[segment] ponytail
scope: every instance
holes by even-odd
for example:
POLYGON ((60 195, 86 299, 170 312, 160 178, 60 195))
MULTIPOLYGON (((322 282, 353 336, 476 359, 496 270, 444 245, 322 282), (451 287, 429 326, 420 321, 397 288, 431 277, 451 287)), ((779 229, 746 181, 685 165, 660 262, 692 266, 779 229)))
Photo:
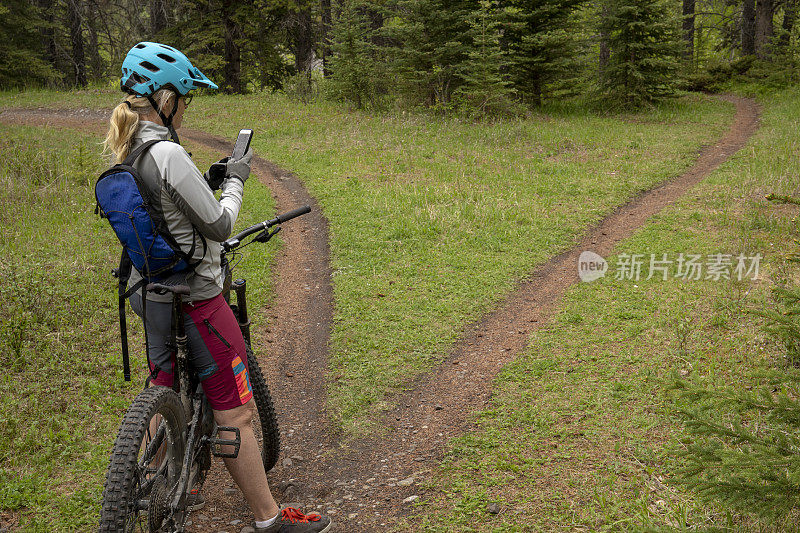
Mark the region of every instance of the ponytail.
MULTIPOLYGON (((137 132, 141 118, 150 113, 153 109, 147 98, 130 95, 115 107, 110 118, 110 126, 104 143, 104 154, 114 154, 116 159, 115 163, 122 163, 131 150, 131 144, 137 132)), ((160 110, 165 108, 175 94, 172 90, 162 89, 154 93, 154 99, 158 102, 160 110)))
POLYGON ((104 143, 104 153, 113 153, 116 158, 115 163, 120 163, 126 158, 130 151, 131 142, 138 128, 139 120, 139 113, 133 111, 133 97, 129 97, 114 108, 110 121, 110 127, 104 143))

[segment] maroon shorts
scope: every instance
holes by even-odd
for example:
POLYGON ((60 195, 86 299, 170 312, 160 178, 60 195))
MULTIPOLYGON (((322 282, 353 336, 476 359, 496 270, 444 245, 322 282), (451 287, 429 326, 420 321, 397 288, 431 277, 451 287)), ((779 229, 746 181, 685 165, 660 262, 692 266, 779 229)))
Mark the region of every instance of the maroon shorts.
MULTIPOLYGON (((233 312, 221 294, 211 299, 184 304, 185 323, 189 353, 189 361, 192 368, 197 373, 210 404, 214 410, 227 410, 243 405, 252 398, 252 389, 250 381, 245 341, 233 312)), ((172 386, 175 355, 165 347, 170 333, 171 304, 148 301, 147 306, 148 341, 151 370, 158 366, 159 371, 151 383, 157 385, 172 386)), ((137 312, 141 302, 132 299, 132 305, 137 312)))

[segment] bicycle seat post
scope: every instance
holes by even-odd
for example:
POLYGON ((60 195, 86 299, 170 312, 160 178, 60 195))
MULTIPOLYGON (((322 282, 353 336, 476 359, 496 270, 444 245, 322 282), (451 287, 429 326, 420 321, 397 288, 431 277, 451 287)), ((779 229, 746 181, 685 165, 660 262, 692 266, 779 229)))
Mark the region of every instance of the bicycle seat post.
POLYGON ((187 354, 187 346, 188 344, 185 327, 185 321, 183 309, 182 295, 180 291, 173 292, 170 341, 172 345, 170 348, 174 350, 176 355, 176 362, 174 373, 173 385, 180 396, 187 418, 190 418, 192 414, 191 395, 187 354))

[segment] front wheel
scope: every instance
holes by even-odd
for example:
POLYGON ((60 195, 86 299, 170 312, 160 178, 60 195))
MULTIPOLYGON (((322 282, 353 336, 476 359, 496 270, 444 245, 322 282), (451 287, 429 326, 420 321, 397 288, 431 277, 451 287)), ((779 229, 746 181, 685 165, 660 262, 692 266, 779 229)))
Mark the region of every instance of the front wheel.
POLYGON ((99 532, 103 533, 159 531, 169 518, 169 500, 180 477, 185 445, 185 416, 178 396, 171 388, 156 386, 145 390, 138 395, 125 415, 114 445, 103 493, 99 532))
POLYGON ((256 404, 258 416, 254 419, 253 424, 256 437, 262 448, 262 461, 267 472, 273 468, 277 462, 280 450, 280 436, 277 418, 271 396, 262 372, 249 344, 247 342, 247 353, 249 372, 254 400, 256 404))

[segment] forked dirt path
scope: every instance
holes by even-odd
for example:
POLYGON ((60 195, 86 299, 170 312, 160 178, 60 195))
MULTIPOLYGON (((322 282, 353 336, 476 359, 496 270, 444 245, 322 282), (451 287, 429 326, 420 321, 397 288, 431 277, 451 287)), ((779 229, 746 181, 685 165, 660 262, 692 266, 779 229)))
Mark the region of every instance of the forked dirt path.
POLYGON ((588 230, 575 246, 552 258, 518 283, 516 287, 496 309, 477 322, 467 325, 445 361, 432 371, 417 378, 395 402, 397 408, 386 415, 384 422, 388 430, 377 435, 350 442, 294 469, 297 499, 307 507, 323 501, 326 509, 333 509, 338 523, 336 531, 359 532, 379 531, 396 520, 411 513, 413 505, 407 500, 415 496, 425 499, 425 489, 419 485, 440 459, 448 438, 474 430, 468 416, 488 403, 493 377, 524 349, 531 331, 551 318, 562 296, 571 285, 579 282, 577 265, 580 252, 590 250, 604 256, 610 253, 618 242, 629 237, 652 216, 680 197, 745 145, 758 128, 760 109, 754 100, 730 96, 724 98, 737 106, 735 120, 728 132, 717 142, 701 150, 694 165, 683 174, 636 196, 588 230))
MULTIPOLYGON (((385 416, 386 430, 379 435, 342 443, 329 425, 324 409, 327 343, 332 307, 327 241, 327 223, 318 211, 300 219, 301 224, 287 224, 283 236, 286 244, 276 266, 277 281, 276 298, 268 310, 270 322, 267 350, 271 355, 261 355, 278 408, 284 443, 283 462, 268 475, 278 497, 284 502, 295 502, 305 510, 315 510, 318 505, 336 520, 335 532, 379 531, 412 510, 404 500, 414 495, 425 498, 425 490, 419 484, 440 458, 448 438, 474 429, 468 416, 488 402, 493 377, 525 348, 530 332, 551 317, 563 293, 577 281, 577 258, 586 249, 607 256, 618 242, 630 236, 652 216, 677 199, 745 145, 758 127, 759 107, 753 100, 726 96, 737 108, 734 125, 718 142, 701 150, 695 164, 682 175, 637 196, 588 230, 575 246, 545 263, 518 284, 497 309, 475 323, 469 324, 443 363, 411 384, 408 392, 396 399, 397 408, 385 416)), ((216 467, 205 493, 210 507, 193 515, 192 531, 237 532, 252 519, 239 493, 216 467)), ((253 171, 273 190, 280 210, 313 201, 297 179, 265 161, 257 160, 253 171)), ((95 112, 55 112, 51 110, 17 110, 0 112, 0 121, 83 128, 99 119, 95 112)), ((194 141, 227 154, 231 144, 209 134, 185 131, 183 135, 194 141)))

